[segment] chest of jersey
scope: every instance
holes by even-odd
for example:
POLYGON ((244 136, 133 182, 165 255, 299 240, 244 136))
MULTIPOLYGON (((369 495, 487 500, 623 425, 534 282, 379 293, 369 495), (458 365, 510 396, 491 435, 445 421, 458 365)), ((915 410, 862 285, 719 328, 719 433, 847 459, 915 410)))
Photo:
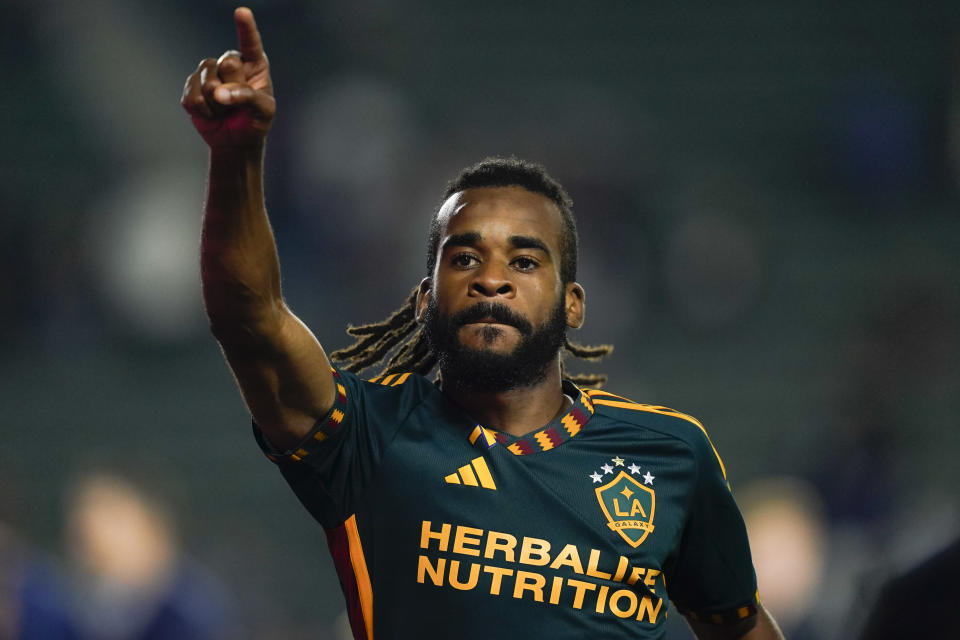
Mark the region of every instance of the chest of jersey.
POLYGON ((634 638, 639 628, 652 633, 661 626, 666 614, 666 577, 682 532, 695 475, 687 453, 677 442, 596 416, 582 433, 555 448, 530 455, 516 455, 505 446, 469 443, 469 426, 413 421, 392 443, 356 516, 374 588, 375 600, 391 602, 391 611, 377 610, 377 619, 387 626, 400 623, 405 607, 430 607, 432 619, 467 630, 485 628, 490 607, 517 620, 529 620, 534 637, 549 632, 542 625, 558 625, 551 633, 569 633, 571 621, 607 632, 617 628, 634 638), (555 608, 549 617, 539 607, 555 608), (377 590, 390 597, 376 598, 377 590))

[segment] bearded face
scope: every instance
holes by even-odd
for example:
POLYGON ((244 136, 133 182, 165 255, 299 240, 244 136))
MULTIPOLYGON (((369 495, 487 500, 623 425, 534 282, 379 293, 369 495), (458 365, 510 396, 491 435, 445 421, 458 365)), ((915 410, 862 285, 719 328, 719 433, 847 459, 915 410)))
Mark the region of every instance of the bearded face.
POLYGON ((480 302, 452 315, 444 315, 440 313, 435 301, 431 295, 424 319, 427 336, 432 350, 437 356, 444 383, 460 389, 496 393, 538 384, 546 377, 550 366, 556 366, 557 355, 565 340, 567 324, 562 297, 547 321, 541 326, 535 327, 525 318, 502 303, 480 302), (480 329, 483 339, 491 345, 504 330, 496 325, 509 325, 520 333, 521 339, 512 351, 504 353, 489 349, 465 347, 459 336, 460 330, 467 325, 482 322, 488 322, 480 329))

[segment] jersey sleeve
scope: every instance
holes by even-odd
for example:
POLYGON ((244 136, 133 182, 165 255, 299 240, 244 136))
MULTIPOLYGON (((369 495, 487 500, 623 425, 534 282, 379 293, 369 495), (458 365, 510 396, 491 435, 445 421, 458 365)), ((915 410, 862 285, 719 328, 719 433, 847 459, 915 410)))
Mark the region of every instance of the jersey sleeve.
POLYGON ((408 379, 419 377, 411 374, 392 376, 389 384, 367 382, 349 372, 333 369, 337 391, 335 402, 325 417, 318 422, 298 446, 286 451, 278 451, 267 440, 255 423, 254 434, 258 444, 265 454, 278 465, 283 476, 304 506, 319 523, 327 528, 339 525, 356 510, 356 506, 377 472, 381 460, 405 418, 419 402, 419 386, 412 379, 410 384, 404 384, 408 379))
POLYGON ((688 517, 680 543, 667 574, 668 594, 679 612, 693 620, 707 623, 728 624, 754 615, 757 611, 758 600, 756 580, 744 521, 729 488, 722 463, 706 435, 702 434, 692 445, 697 459, 697 479, 688 517))

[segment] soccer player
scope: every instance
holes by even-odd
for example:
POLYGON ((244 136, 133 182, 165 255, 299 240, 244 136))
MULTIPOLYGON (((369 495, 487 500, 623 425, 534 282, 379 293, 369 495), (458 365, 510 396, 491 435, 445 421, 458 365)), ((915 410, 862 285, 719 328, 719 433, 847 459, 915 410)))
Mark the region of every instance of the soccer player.
POLYGON ((578 328, 584 319, 584 291, 576 278, 577 238, 569 197, 539 166, 512 159, 487 160, 463 172, 450 186, 429 230, 427 274, 403 307, 381 323, 349 329, 358 342, 328 357, 308 328, 288 309, 281 294, 279 266, 262 190, 264 144, 275 110, 268 63, 251 11, 242 7, 234 12, 240 49, 203 62, 187 81, 181 102, 210 149, 209 185, 203 228, 201 261, 204 298, 209 320, 253 417, 257 441, 326 532, 356 638, 662 638, 669 596, 700 638, 783 638, 759 601, 743 522, 727 486, 723 465, 699 422, 681 413, 576 384, 600 381, 567 376, 559 359, 562 348, 587 359, 603 356, 610 347, 583 347, 566 340, 566 328, 578 328), (353 373, 380 362, 384 372, 368 381, 353 373), (437 383, 423 377, 435 367, 440 372, 437 383))

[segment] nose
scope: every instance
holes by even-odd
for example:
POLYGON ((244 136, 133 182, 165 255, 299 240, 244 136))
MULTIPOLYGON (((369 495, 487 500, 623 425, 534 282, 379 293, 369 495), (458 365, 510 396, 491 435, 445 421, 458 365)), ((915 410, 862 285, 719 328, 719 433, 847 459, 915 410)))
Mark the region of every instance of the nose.
POLYGON ((516 292, 515 287, 509 276, 509 273, 506 268, 488 262, 480 267, 476 272, 469 286, 469 293, 471 297, 498 297, 513 298, 516 292))

